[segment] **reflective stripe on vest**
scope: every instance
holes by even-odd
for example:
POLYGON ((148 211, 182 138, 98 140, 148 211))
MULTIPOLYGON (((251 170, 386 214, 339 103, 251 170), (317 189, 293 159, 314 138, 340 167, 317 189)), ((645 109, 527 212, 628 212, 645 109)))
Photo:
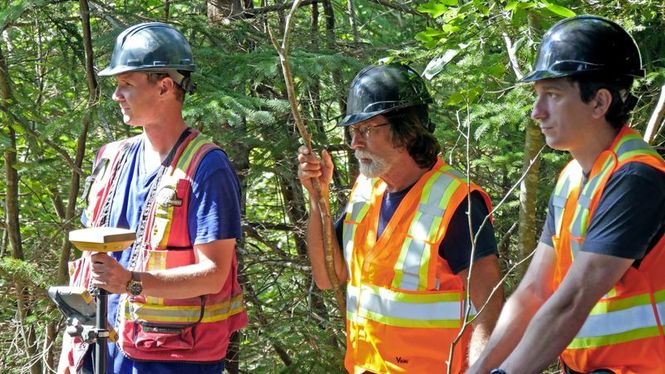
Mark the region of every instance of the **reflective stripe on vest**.
MULTIPOLYGON (((188 173, 193 175, 195 171, 189 171, 193 159, 202 152, 206 152, 204 147, 209 146, 216 147, 210 143, 210 139, 204 136, 198 135, 188 143, 179 158, 175 167, 170 166, 163 177, 159 189, 160 192, 167 189, 172 191, 172 197, 176 198, 176 185, 179 180, 187 178, 188 173)), ((167 247, 171 229, 173 213, 176 202, 169 201, 165 202, 158 201, 155 205, 151 231, 148 239, 153 249, 162 248, 167 247)), ((160 265, 154 264, 152 269, 159 269, 164 267, 154 267, 160 265)))
POLYGON ((665 290, 661 290, 654 293, 654 298, 656 303, 656 307, 660 321, 661 321, 662 324, 664 320, 665 322, 665 290))
MULTIPOLYGON (((616 162, 613 156, 607 155, 600 172, 592 176, 585 185, 578 199, 573 221, 570 227, 570 231, 573 236, 577 238, 585 237, 590 218, 590 213, 592 198, 598 190, 601 181, 606 180, 606 178, 613 170, 616 162)), ((573 254, 578 253, 581 248, 581 241, 571 240, 570 244, 573 254)))
MULTIPOLYGON (((613 301, 603 300, 596 304, 582 327, 568 347, 570 349, 589 348, 614 344, 650 337, 658 336, 660 334, 658 325, 650 299, 649 293, 613 301)), ((662 299, 659 305, 662 310, 662 299)))
POLYGON ((370 201, 373 187, 379 180, 375 178, 372 179, 359 176, 357 180, 355 188, 353 190, 348 203, 345 216, 343 233, 344 251, 344 255, 347 265, 350 261, 353 248, 353 240, 358 225, 365 217, 370 207, 370 201))
POLYGON ((205 305, 203 316, 201 316, 201 306, 168 306, 152 304, 130 303, 126 312, 126 316, 127 320, 147 321, 159 323, 167 323, 190 324, 199 322, 208 323, 220 321, 228 318, 233 315, 243 311, 243 297, 241 293, 227 301, 214 304, 205 305))
POLYGON ((574 175, 581 174, 581 170, 572 170, 579 167, 579 164, 575 163, 569 165, 564 171, 565 175, 557 183, 553 196, 554 218, 555 224, 556 236, 560 236, 561 232, 561 222, 563 215, 563 211, 570 193, 572 192, 571 184, 572 184, 571 178, 574 178, 574 175))
POLYGON ((431 252, 429 247, 435 242, 437 233, 449 202, 452 195, 463 182, 449 174, 443 174, 451 167, 447 166, 440 170, 436 171, 426 183, 414 218, 409 226, 407 239, 403 243, 399 257, 395 266, 395 274, 392 285, 393 287, 408 290, 427 290, 427 281, 429 258, 431 252))
MULTIPOLYGON (((591 176, 579 196, 575 213, 569 228, 570 232, 574 237, 583 238, 586 234, 590 219, 590 206, 595 194, 599 191, 600 181, 605 180, 609 173, 613 172, 617 163, 638 155, 650 155, 660 157, 639 136, 636 132, 629 131, 618 140, 612 150, 603 152, 600 157, 605 158, 599 172, 591 176)), ((571 190, 571 185, 577 183, 581 178, 582 169, 576 161, 572 161, 570 166, 566 168, 566 172, 558 182, 553 198, 553 202, 555 206, 554 217, 558 237, 560 233, 560 227, 563 215, 563 209, 557 209, 557 207, 563 208, 571 190)), ((578 252, 582 243, 581 241, 571 240, 570 244, 573 255, 578 252)))
POLYGON ((366 285, 356 287, 349 284, 347 288, 347 318, 351 321, 362 324, 366 318, 387 325, 399 327, 440 328, 460 328, 462 316, 461 302, 462 296, 460 292, 453 292, 430 294, 422 294, 416 295, 374 286, 366 285))
POLYGON ((639 155, 644 155, 644 154, 660 158, 660 155, 641 138, 638 133, 634 132, 625 135, 617 144, 616 151, 617 157, 619 162, 625 161, 627 159, 639 155))

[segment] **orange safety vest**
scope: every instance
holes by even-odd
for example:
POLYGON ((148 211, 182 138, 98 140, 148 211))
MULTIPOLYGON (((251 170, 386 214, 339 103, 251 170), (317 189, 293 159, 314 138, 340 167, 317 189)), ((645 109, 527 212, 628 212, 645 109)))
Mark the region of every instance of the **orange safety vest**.
MULTIPOLYGON (((124 354, 132 359, 151 361, 218 362, 225 357, 230 334, 247 325, 247 315, 243 305, 243 294, 237 279, 237 262, 234 254, 231 272, 219 293, 184 299, 170 299, 139 295, 135 297, 124 295, 120 300, 116 325, 119 335, 118 345, 124 354)), ((143 259, 139 265, 141 271, 156 271, 194 264, 196 260, 188 230, 188 208, 192 182, 201 159, 210 151, 219 148, 196 130, 192 130, 176 151, 173 160, 160 180, 151 210, 147 217, 146 230, 143 243, 139 248, 143 248, 143 259)), ((137 138, 108 144, 101 152, 95 169, 96 179, 92 186, 86 213, 91 226, 99 225, 104 204, 114 187, 112 182, 119 171, 125 145, 137 138)), ((72 285, 88 287, 90 267, 89 253, 85 253, 70 266, 72 285)), ((88 346, 75 337, 68 345, 72 347, 68 357, 71 368, 79 368, 88 346)))
MULTIPOLYGON (((665 236, 663 236, 644 258, 638 268, 630 267, 620 280, 593 308, 585 323, 561 356, 561 360, 574 371, 585 372, 600 369, 609 369, 618 374, 638 373, 642 374, 661 373, 665 370, 665 337, 663 333, 663 323, 665 315, 665 278, 662 274, 665 267, 665 236)), ((575 160, 571 161, 561 173, 553 195, 554 216, 556 231, 553 239, 556 255, 554 282, 555 289, 562 282, 577 252, 582 248, 587 231, 608 180, 622 166, 631 162, 640 162, 665 172, 665 161, 642 140, 638 133, 624 126, 609 148, 601 153, 595 161, 586 183, 584 185, 582 169, 575 160)))
MULTIPOLYGON (((387 185, 379 178, 358 177, 351 194, 343 224, 343 251, 350 277, 347 287, 347 344, 345 367, 351 373, 362 373, 366 370, 376 373, 402 373, 446 372, 450 345, 461 329, 465 311, 463 280, 452 272, 446 261, 438 257, 438 250, 454 212, 470 191, 481 191, 490 212, 491 206, 488 195, 474 184, 467 186, 464 176, 438 158, 433 168, 422 176, 406 195, 378 239, 377 234, 380 206, 387 185)), ((460 373, 467 367, 466 358, 471 329, 467 329, 455 350, 452 365, 452 373, 460 373)))

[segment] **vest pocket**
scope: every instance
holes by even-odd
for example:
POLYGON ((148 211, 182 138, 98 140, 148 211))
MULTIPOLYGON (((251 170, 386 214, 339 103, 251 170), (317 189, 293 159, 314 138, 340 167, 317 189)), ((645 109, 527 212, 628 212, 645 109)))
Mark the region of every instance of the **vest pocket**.
POLYGON ((191 350, 194 345, 194 326, 184 327, 173 325, 134 321, 132 330, 133 338, 132 340, 136 348, 141 351, 151 352, 160 351, 174 351, 191 350))

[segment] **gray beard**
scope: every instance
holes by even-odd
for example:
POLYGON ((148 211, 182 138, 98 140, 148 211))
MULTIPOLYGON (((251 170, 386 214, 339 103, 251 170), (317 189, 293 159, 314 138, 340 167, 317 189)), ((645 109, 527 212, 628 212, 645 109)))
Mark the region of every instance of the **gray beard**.
POLYGON ((360 161, 361 158, 368 158, 373 161, 367 165, 359 161, 359 170, 361 174, 368 178, 372 178, 379 177, 387 172, 389 167, 387 162, 383 159, 371 153, 365 151, 355 150, 355 157, 360 161))

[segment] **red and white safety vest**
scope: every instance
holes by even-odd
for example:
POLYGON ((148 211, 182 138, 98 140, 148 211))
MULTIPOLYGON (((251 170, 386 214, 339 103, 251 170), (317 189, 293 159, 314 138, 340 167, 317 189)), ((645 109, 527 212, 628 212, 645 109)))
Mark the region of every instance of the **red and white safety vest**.
MULTIPOLYGON (((133 297, 124 294, 118 307, 118 319, 116 325, 119 335, 118 344, 123 353, 131 359, 154 361, 218 362, 225 357, 230 335, 234 332, 247 325, 247 315, 243 305, 243 294, 237 279, 237 262, 234 254, 231 271, 221 290, 217 293, 184 299, 161 298, 141 295, 133 297)), ((188 212, 192 183, 199 163, 206 153, 219 148, 196 130, 192 130, 175 152, 175 156, 159 182, 152 208, 147 217, 145 236, 141 247, 144 251, 140 271, 156 271, 194 264, 196 260, 188 229, 188 212)), ((123 157, 123 144, 137 140, 134 138, 109 144, 101 151, 96 164, 101 165, 91 189, 86 213, 91 226, 99 225, 104 205, 109 194, 113 194, 113 181, 119 172, 117 165, 123 157)), ((84 252, 81 258, 71 264, 71 285, 88 286, 90 268, 89 253, 84 252)), ((88 347, 77 338, 65 343, 73 348, 69 353, 70 368, 78 368, 82 363, 82 357, 88 347)))

